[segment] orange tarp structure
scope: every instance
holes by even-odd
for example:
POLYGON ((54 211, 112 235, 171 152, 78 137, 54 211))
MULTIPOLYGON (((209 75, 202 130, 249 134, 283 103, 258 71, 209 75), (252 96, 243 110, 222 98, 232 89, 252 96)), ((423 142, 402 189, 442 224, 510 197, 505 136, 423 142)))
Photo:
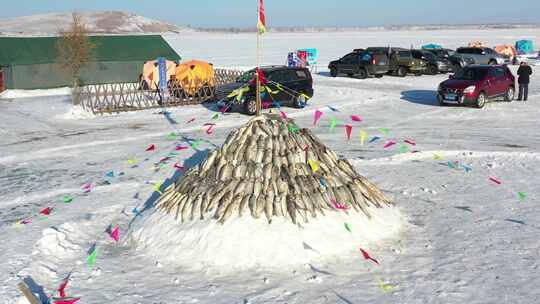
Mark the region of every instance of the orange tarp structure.
POLYGON ((192 95, 202 87, 206 85, 213 87, 215 83, 214 76, 214 70, 212 65, 206 62, 197 60, 192 60, 179 64, 176 68, 176 81, 180 84, 184 91, 190 95, 192 95))
POLYGON ((512 59, 516 57, 517 56, 517 52, 513 45, 499 45, 494 48, 495 51, 500 54, 505 55, 512 59))
MULTIPOLYGON (((157 59, 152 61, 148 61, 144 64, 143 69, 143 79, 148 85, 149 89, 156 90, 158 87, 160 79, 159 78, 159 67, 157 59)), ((171 76, 175 75, 176 62, 167 60, 166 63, 166 69, 167 81, 171 79, 171 76)))
POLYGON ((475 41, 471 42, 467 45, 470 47, 485 47, 485 44, 483 42, 479 41, 475 41))

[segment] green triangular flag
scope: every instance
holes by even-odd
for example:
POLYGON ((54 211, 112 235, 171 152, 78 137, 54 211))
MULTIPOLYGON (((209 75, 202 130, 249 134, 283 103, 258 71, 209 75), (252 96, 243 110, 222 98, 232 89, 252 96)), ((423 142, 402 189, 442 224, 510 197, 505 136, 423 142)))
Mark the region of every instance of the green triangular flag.
POLYGON ((524 200, 526 198, 526 194, 523 192, 518 192, 518 196, 519 200, 524 200))
POLYGON ((406 153, 408 151, 408 147, 406 145, 402 144, 401 143, 399 150, 400 153, 406 153))
POLYGON ((337 119, 334 117, 332 117, 331 120, 330 126, 330 130, 332 130, 336 127, 337 123, 337 119))
POLYGON ((172 132, 167 135, 167 139, 172 140, 176 140, 177 137, 175 133, 173 132, 172 132))
POLYGON ((345 229, 351 233, 352 233, 352 232, 348 223, 344 223, 345 229))
POLYGON ((289 123, 288 126, 289 132, 294 133, 298 132, 299 130, 299 128, 295 125, 291 123, 289 123))
POLYGON ((194 141, 191 145, 193 149, 197 149, 201 142, 201 141, 202 140, 198 139, 194 141))
POLYGON ((389 129, 387 128, 378 128, 379 131, 385 135, 387 135, 389 133, 389 129))
POLYGON ((216 120, 215 119, 219 118, 219 114, 217 113, 213 115, 212 118, 212 119, 216 120))
POLYGON ((64 203, 68 203, 72 202, 73 198, 73 197, 69 195, 65 195, 62 199, 64 203))
POLYGON ((88 266, 91 268, 93 267, 96 261, 97 251, 97 249, 94 249, 92 253, 88 256, 87 261, 88 266))

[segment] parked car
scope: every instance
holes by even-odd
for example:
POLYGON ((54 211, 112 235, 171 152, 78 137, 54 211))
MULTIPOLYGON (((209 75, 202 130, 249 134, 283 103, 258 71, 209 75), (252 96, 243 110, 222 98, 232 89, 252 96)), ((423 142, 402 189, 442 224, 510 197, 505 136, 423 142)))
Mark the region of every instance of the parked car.
POLYGON ((471 65, 463 68, 454 75, 450 75, 449 79, 441 83, 438 88, 437 98, 440 105, 453 104, 472 104, 481 109, 488 100, 495 98, 502 97, 510 103, 514 98, 515 86, 515 77, 506 65, 471 65))
POLYGON ((485 64, 494 65, 501 64, 510 63, 509 58, 497 53, 493 49, 485 47, 463 47, 456 50, 456 56, 472 58, 474 60, 474 64, 485 64))
POLYGON ((412 55, 411 51, 407 49, 400 48, 384 47, 370 47, 366 49, 366 50, 374 54, 381 54, 386 55, 389 59, 389 64, 388 73, 391 74, 402 77, 405 77, 409 72, 418 76, 423 74, 427 67, 425 61, 419 59, 415 59, 412 55))
POLYGON ((447 59, 455 54, 455 51, 450 49, 442 48, 438 49, 421 49, 424 51, 429 52, 433 54, 439 58, 445 58, 447 59))
POLYGON ((363 49, 355 49, 354 51, 337 60, 330 62, 328 67, 330 70, 331 77, 336 77, 340 74, 345 74, 349 76, 356 76, 357 78, 364 79, 370 76, 381 77, 389 71, 388 57, 384 54, 370 52, 363 49))
POLYGON ((413 57, 417 59, 424 60, 427 65, 426 74, 435 75, 441 73, 447 73, 452 71, 452 66, 450 62, 447 58, 442 58, 437 56, 431 52, 424 50, 411 50, 413 57))
MULTIPOLYGON (((313 96, 313 83, 312 76, 309 69, 300 67, 272 66, 260 67, 267 81, 267 85, 269 89, 278 93, 274 94, 262 94, 261 102, 267 104, 291 105, 298 108, 303 108, 306 104, 307 100, 313 96)), ((218 102, 218 107, 227 107, 232 108, 239 105, 245 114, 252 115, 256 114, 256 86, 253 81, 255 74, 255 68, 244 73, 235 83, 228 85, 226 91, 231 92, 237 88, 248 87, 247 91, 243 93, 239 102, 233 97, 227 97, 218 102)))

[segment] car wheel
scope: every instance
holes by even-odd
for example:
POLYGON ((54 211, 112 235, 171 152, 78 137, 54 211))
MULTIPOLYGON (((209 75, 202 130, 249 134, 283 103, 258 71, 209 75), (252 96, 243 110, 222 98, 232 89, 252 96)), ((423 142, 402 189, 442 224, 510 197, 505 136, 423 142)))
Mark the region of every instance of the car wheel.
POLYGON ((444 99, 442 95, 441 94, 437 94, 437 100, 439 105, 442 106, 447 106, 447 105, 444 101, 444 99))
POLYGON ((431 75, 437 75, 439 72, 438 68, 435 66, 430 66, 428 69, 428 73, 431 75))
POLYGON ((301 93, 295 98, 293 102, 293 106, 296 108, 304 108, 306 106, 306 102, 307 102, 304 94, 301 93))
POLYGON ((505 101, 510 102, 511 102, 515 99, 514 98, 515 91, 513 87, 509 87, 507 90, 506 94, 505 95, 505 101))
POLYGON ((368 77, 367 72, 365 69, 361 68, 358 70, 357 77, 360 79, 366 79, 368 77))
POLYGON ((490 60, 488 64, 491 65, 496 65, 497 63, 497 61, 492 59, 493 60, 490 60))
POLYGON ((330 70, 330 75, 333 77, 337 77, 338 73, 337 69, 335 67, 331 67, 330 70))
POLYGON ((381 74, 377 74, 376 73, 375 78, 381 78, 385 75, 381 74))
POLYGON ((487 102, 487 98, 484 92, 481 92, 477 98, 476 103, 476 107, 479 108, 483 108, 486 102, 487 102))
POLYGON ((407 70, 406 68, 401 66, 401 67, 398 68, 397 72, 397 76, 401 77, 405 77, 407 74, 407 70))
POLYGON ((256 101, 254 98, 250 98, 243 101, 244 113, 248 115, 255 115, 256 113, 256 101))

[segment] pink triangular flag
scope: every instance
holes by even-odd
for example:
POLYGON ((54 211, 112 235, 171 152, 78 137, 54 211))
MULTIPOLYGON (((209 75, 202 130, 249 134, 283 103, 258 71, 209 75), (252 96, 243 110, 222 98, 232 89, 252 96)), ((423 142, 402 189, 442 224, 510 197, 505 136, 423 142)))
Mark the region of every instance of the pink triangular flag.
POLYGON ((184 149, 189 149, 189 147, 185 146, 176 146, 175 150, 177 151, 186 150, 184 149))
POLYGON ((384 146, 384 149, 388 148, 396 144, 396 141, 392 140, 388 141, 384 146))
POLYGON ((361 122, 362 120, 360 116, 356 115, 351 115, 351 120, 357 122, 361 122))
POLYGON ((318 110, 317 109, 314 113, 313 124, 313 126, 316 126, 321 117, 323 113, 324 112, 322 112, 318 110))
POLYGON ((287 119, 287 116, 285 112, 281 111, 280 110, 280 114, 282 118, 287 119))
POLYGON ((110 235, 112 239, 113 238, 117 243, 119 239, 119 227, 117 226, 111 233, 110 235))
POLYGON ((352 130, 352 126, 350 125, 345 125, 346 133, 348 141, 349 139, 350 141, 352 130))
POLYGON ((490 176, 489 179, 490 180, 495 183, 499 185, 503 183, 498 179, 496 177, 490 176))

